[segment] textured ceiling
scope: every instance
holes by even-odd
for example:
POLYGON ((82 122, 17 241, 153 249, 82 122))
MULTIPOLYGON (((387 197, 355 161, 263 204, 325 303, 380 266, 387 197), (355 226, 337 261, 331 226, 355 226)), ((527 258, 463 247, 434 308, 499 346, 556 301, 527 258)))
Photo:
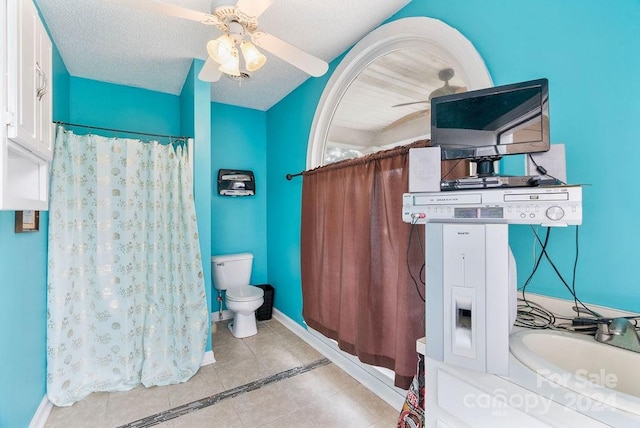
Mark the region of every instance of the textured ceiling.
MULTIPOLYGON (((126 3, 144 0, 36 0, 68 71, 73 76, 148 89, 176 95, 180 93, 193 58, 206 59, 206 42, 222 34, 216 27, 129 7, 126 3)), ((267 32, 324 60, 330 62, 411 0, 276 0, 259 18, 259 30, 267 32)), ((268 59, 264 67, 253 74, 250 80, 239 83, 223 77, 211 86, 211 101, 261 110, 267 110, 307 79, 308 75, 271 54, 264 52, 268 59)), ((211 0, 164 0, 170 3, 207 13, 211 12, 211 0)))

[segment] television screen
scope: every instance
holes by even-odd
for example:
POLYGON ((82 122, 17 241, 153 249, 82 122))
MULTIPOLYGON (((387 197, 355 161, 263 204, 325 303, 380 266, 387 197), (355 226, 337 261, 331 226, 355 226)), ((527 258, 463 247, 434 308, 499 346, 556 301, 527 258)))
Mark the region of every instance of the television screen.
POLYGON ((431 145, 441 147, 441 159, 467 159, 478 163, 479 174, 493 173, 492 163, 505 155, 521 154, 548 151, 549 145, 548 79, 529 81, 462 93, 436 97, 431 100, 431 145))

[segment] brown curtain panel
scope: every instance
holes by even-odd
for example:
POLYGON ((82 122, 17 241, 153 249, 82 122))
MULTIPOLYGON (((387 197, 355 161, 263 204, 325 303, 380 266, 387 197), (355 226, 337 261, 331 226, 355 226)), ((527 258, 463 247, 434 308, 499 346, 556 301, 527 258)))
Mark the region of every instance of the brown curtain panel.
MULTIPOLYGON (((402 194, 408 190, 408 152, 410 148, 429 146, 426 140, 360 158, 336 163, 305 172, 303 176, 301 248, 303 315, 306 323, 312 328, 337 341, 341 349, 358 357, 363 362, 392 369, 396 373, 395 384, 406 390, 416 372, 415 340, 425 335, 424 286, 420 279, 424 262, 423 244, 424 228, 402 222, 402 194), (409 273, 418 281, 417 287, 409 273)), ((455 164, 443 162, 443 173, 447 178, 466 175, 467 164, 460 162, 455 164)))

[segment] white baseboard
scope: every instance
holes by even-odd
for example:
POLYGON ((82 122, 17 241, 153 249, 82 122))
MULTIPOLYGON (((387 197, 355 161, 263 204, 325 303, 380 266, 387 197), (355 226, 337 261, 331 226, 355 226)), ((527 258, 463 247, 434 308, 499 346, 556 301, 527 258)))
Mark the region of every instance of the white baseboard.
POLYGON ((393 384, 393 380, 374 367, 361 362, 355 357, 340 350, 334 342, 318 333, 314 334, 282 313, 282 312, 274 308, 273 311, 273 317, 319 352, 323 354, 337 366, 354 378, 391 406, 399 411, 404 403, 406 394, 406 391, 396 387, 393 384))
POLYGON ((209 351, 206 351, 203 358, 201 365, 201 367, 204 366, 211 364, 216 362, 213 350, 209 351))
POLYGON ((52 404, 45 395, 42 400, 31 421, 28 428, 44 428, 47 420, 53 408, 52 404))

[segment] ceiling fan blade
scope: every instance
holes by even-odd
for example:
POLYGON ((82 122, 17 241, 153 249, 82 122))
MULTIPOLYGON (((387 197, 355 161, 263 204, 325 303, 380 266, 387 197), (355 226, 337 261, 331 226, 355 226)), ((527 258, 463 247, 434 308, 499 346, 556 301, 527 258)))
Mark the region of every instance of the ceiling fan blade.
POLYGON ((430 109, 422 109, 424 110, 417 111, 409 114, 399 119, 384 127, 383 131, 387 131, 394 128, 404 125, 409 122, 413 121, 417 119, 421 119, 430 118, 431 113, 430 109))
POLYGON ((412 105, 426 103, 430 103, 430 101, 428 100, 422 100, 424 101, 419 101, 403 103, 394 105, 391 107, 399 107, 412 105))
POLYGON ((236 7, 245 14, 251 17, 259 17, 267 9, 273 4, 274 0, 238 0, 236 7))
POLYGON ((296 47, 270 34, 262 32, 256 32, 252 34, 252 39, 254 43, 291 64, 310 75, 316 77, 324 75, 328 69, 328 63, 307 53, 296 47))
POLYGON ((108 0, 114 3, 119 3, 125 6, 160 14, 172 16, 194 21, 210 25, 217 25, 221 24, 219 20, 216 16, 206 13, 190 9, 161 1, 157 0, 138 0, 134 1, 126 0, 108 0))
POLYGON ((198 75, 199 79, 206 82, 215 82, 219 80, 222 74, 222 72, 218 69, 219 65, 210 57, 208 57, 198 75))

